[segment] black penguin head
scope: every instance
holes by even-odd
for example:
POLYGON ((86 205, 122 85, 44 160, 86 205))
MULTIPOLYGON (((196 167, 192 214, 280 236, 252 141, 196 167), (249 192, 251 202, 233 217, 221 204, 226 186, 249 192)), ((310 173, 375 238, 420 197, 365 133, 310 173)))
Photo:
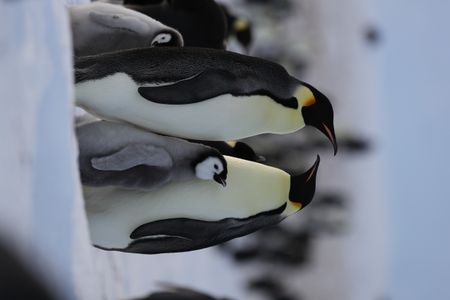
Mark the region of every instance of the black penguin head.
POLYGON ((316 177, 318 169, 320 162, 320 156, 318 155, 316 160, 313 166, 303 174, 291 176, 291 181, 289 195, 289 200, 299 206, 299 209, 301 209, 308 205, 312 200, 315 192, 316 182, 316 177))
POLYGON ((193 165, 195 174, 199 179, 208 180, 213 180, 225 187, 228 169, 227 171, 227 163, 223 156, 216 150, 212 149, 211 150, 203 153, 195 160, 193 165))
POLYGON ((305 124, 305 125, 312 126, 316 128, 320 131, 325 134, 332 144, 334 151, 334 155, 336 155, 338 147, 335 134, 333 121, 334 117, 333 107, 327 97, 319 91, 310 85, 305 83, 301 83, 304 87, 299 88, 302 89, 305 87, 310 91, 310 95, 308 98, 308 92, 303 92, 301 97, 299 97, 304 99, 299 99, 301 107, 301 111, 305 124))

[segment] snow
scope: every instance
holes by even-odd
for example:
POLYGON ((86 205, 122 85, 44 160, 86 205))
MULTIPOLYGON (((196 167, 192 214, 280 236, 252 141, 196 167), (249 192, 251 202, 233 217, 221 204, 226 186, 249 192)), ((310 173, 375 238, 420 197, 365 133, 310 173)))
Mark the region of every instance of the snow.
MULTIPOLYGON (((68 21, 64 6, 60 1, 4 1, 0 3, 1 21, 1 40, 7 42, 1 44, 0 70, 8 70, 0 74, 0 96, 4 109, 0 123, 3 140, 0 158, 2 168, 0 220, 4 243, 14 243, 20 254, 42 276, 63 299, 92 299, 99 296, 99 289, 89 289, 89 286, 76 280, 77 266, 82 265, 90 266, 90 249, 76 165, 75 141, 73 131, 73 95, 71 63, 71 44, 68 33, 68 21)), ((83 277, 89 278, 88 271, 83 277)))

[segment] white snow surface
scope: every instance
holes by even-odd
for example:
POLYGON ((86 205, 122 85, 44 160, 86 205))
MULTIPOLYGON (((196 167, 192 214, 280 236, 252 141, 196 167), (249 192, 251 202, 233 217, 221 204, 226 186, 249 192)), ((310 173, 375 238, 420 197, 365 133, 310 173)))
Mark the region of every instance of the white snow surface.
POLYGON ((0 154, 1 175, 0 188, 2 196, 0 200, 0 227, 3 243, 15 246, 19 255, 32 265, 40 277, 44 277, 61 299, 99 299, 102 291, 92 284, 95 280, 92 264, 91 249, 88 238, 76 162, 75 141, 73 130, 73 82, 71 54, 71 43, 69 39, 68 20, 64 5, 60 0, 41 1, 0 1, 0 98, 3 106, 0 124, 2 147, 0 154))

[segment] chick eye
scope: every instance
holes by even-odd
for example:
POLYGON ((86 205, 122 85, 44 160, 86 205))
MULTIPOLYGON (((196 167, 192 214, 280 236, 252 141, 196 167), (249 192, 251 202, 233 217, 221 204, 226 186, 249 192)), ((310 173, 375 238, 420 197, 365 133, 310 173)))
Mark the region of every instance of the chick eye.
POLYGON ((218 170, 218 165, 216 164, 214 164, 214 169, 217 170, 218 170))

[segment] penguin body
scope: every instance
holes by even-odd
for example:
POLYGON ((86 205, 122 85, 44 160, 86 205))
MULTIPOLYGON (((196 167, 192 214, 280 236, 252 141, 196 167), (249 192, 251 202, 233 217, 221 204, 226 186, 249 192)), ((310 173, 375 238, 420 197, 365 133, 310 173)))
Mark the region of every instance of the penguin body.
POLYGON ((304 174, 293 177, 281 170, 260 164, 231 157, 226 157, 228 168, 227 188, 223 188, 210 182, 204 181, 176 182, 151 192, 132 191, 114 188, 100 188, 84 187, 84 194, 91 235, 94 245, 105 250, 145 253, 158 253, 188 251, 208 247, 253 232, 262 227, 278 223, 288 215, 298 211, 311 201, 315 188, 315 178, 319 161, 317 160, 313 167, 304 174))
POLYGON ((76 56, 92 55, 126 49, 164 45, 167 46, 183 46, 183 41, 182 36, 178 31, 136 11, 112 4, 95 2, 87 4, 68 7, 70 17, 74 48, 74 52, 76 56))
POLYGON ((213 148, 204 145, 188 142, 180 139, 154 134, 129 125, 104 121, 97 121, 76 127, 79 149, 79 169, 82 183, 87 186, 114 186, 128 189, 151 190, 172 182, 200 179, 209 179, 216 180, 220 183, 225 183, 227 172, 226 162, 221 154, 213 148))
POLYGON ((220 49, 224 49, 227 29, 225 16, 220 6, 213 0, 201 0, 189 1, 183 0, 153 1, 125 0, 124 5, 128 8, 135 10, 178 30, 183 35, 185 46, 190 47, 200 47, 220 49))
POLYGON ((312 124, 324 132, 319 126, 327 125, 329 134, 334 134, 332 106, 325 96, 310 86, 290 76, 282 66, 260 59, 220 50, 196 48, 150 48, 130 50, 76 59, 76 103, 85 109, 106 119, 129 122, 156 132, 185 138, 203 140, 233 140, 264 133, 289 133, 304 127, 308 120, 304 118, 305 110, 311 110, 314 120, 320 120, 319 124, 312 124))

